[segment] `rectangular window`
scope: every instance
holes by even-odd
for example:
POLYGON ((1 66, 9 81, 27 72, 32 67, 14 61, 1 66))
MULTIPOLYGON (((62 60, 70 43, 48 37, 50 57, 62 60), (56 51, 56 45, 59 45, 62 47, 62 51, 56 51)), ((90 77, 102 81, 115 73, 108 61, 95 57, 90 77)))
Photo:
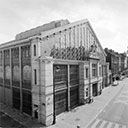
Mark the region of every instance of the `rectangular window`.
POLYGON ((2 51, 0 51, 0 62, 2 62, 2 51))
POLYGON ((36 56, 36 45, 34 45, 34 56, 36 56))
POLYGON ((102 74, 101 67, 99 67, 99 76, 103 75, 102 74))
POLYGON ((3 62, 2 58, 3 59, 2 55, 2 51, 0 51, 0 64, 1 66, 3 62))
POLYGON ((86 88, 86 97, 88 97, 88 88, 86 88))
POLYGON ((89 76, 89 69, 87 68, 85 68, 85 72, 86 74, 85 73, 86 76, 84 77, 88 78, 89 76))
POLYGON ((38 70, 34 69, 34 83, 36 86, 37 82, 37 71, 38 70))
POLYGON ((30 56, 30 46, 28 44, 27 46, 23 46, 22 49, 22 57, 25 58, 29 58, 30 56))
POLYGON ((97 64, 92 64, 92 77, 96 77, 97 75, 97 64))

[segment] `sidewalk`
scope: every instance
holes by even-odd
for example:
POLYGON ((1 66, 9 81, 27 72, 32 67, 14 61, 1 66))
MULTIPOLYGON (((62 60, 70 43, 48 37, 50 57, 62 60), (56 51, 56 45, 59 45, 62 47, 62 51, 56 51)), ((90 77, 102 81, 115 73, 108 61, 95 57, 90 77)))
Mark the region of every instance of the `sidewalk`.
POLYGON ((24 126, 30 128, 36 128, 34 127, 38 128, 41 127, 42 128, 46 128, 46 127, 39 123, 35 120, 30 117, 30 116, 20 113, 19 111, 6 106, 4 104, 0 104, 0 111, 4 113, 15 120, 16 121, 23 125, 24 126))
MULTIPOLYGON (((123 87, 123 83, 124 83, 128 80, 124 79, 123 81, 120 81, 118 86, 110 86, 104 89, 101 95, 94 98, 94 102, 90 104, 86 104, 78 107, 74 109, 69 112, 65 112, 57 116, 56 123, 57 124, 47 127, 50 128, 77 128, 78 124, 80 127, 81 128, 87 128, 87 127, 93 120, 105 107, 116 95, 123 87)), ((40 124, 35 120, 34 120, 30 117, 22 114, 15 110, 5 106, 6 105, 0 104, 0 111, 1 111, 8 115, 19 122, 23 125, 30 128, 31 127, 36 128, 40 127, 42 128, 46 128, 46 127, 40 124)))
POLYGON ((62 114, 57 117, 56 124, 52 126, 49 126, 49 128, 77 128, 77 126, 80 126, 80 128, 87 128, 88 126, 98 115, 106 106, 117 94, 123 87, 123 83, 124 83, 128 80, 124 79, 123 81, 119 81, 119 85, 117 86, 110 86, 104 89, 101 95, 94 98, 94 102, 93 103, 80 106, 69 112, 62 113, 62 114))

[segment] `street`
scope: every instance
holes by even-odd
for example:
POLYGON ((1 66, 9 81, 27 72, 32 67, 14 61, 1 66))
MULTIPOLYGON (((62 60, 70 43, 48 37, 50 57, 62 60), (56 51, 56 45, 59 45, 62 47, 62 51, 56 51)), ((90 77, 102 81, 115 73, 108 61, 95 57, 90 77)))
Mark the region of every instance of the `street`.
POLYGON ((26 128, 18 122, 13 119, 4 113, 2 112, 0 112, 0 127, 7 128, 13 127, 16 128, 26 128))
POLYGON ((122 81, 123 82, 123 86, 124 86, 120 91, 109 103, 103 110, 89 126, 89 128, 128 128, 128 78, 127 78, 122 81))
MULTIPOLYGON (((76 128, 79 124, 80 126, 80 128, 128 128, 128 82, 128 78, 126 78, 119 82, 119 85, 115 86, 111 86, 107 88, 105 88, 100 96, 95 97, 94 102, 90 104, 85 104, 87 105, 80 106, 74 109, 69 112, 67 112, 60 114, 57 118, 56 124, 54 125, 49 126, 49 128, 76 128)), ((18 121, 14 120, 7 115, 2 112, 0 112, 0 127, 14 127, 21 128, 24 126, 17 122, 20 122, 22 122, 27 127, 42 127, 42 125, 28 119, 23 116, 24 117, 22 120, 20 114, 16 114, 12 112, 14 111, 9 111, 9 109, 5 109, 5 107, 1 107, 4 112, 13 113, 11 114, 12 116, 14 115, 15 119, 21 119, 18 121)))

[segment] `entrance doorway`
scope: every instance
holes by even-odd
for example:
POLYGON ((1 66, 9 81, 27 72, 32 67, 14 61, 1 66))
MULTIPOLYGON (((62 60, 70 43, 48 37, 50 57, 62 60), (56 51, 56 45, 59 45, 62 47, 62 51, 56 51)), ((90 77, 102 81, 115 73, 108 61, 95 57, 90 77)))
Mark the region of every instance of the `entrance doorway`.
POLYGON ((96 83, 92 85, 92 93, 94 97, 98 95, 98 84, 96 83))
POLYGON ((34 112, 34 116, 37 120, 38 118, 38 113, 36 109, 34 112))
POLYGON ((38 105, 34 104, 34 118, 38 119, 38 105))

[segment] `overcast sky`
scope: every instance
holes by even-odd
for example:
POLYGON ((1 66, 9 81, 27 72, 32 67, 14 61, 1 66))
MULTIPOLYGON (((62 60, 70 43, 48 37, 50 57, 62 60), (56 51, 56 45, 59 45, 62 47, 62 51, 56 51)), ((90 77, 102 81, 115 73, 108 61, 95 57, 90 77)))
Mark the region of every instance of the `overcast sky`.
POLYGON ((3 43, 14 39, 16 34, 21 32, 46 23, 49 22, 56 20, 63 19, 67 19, 71 22, 77 21, 80 20, 85 19, 87 18, 90 22, 103 48, 107 47, 114 50, 118 52, 123 52, 127 50, 128 42, 128 0, 0 0, 0 43, 3 43))

